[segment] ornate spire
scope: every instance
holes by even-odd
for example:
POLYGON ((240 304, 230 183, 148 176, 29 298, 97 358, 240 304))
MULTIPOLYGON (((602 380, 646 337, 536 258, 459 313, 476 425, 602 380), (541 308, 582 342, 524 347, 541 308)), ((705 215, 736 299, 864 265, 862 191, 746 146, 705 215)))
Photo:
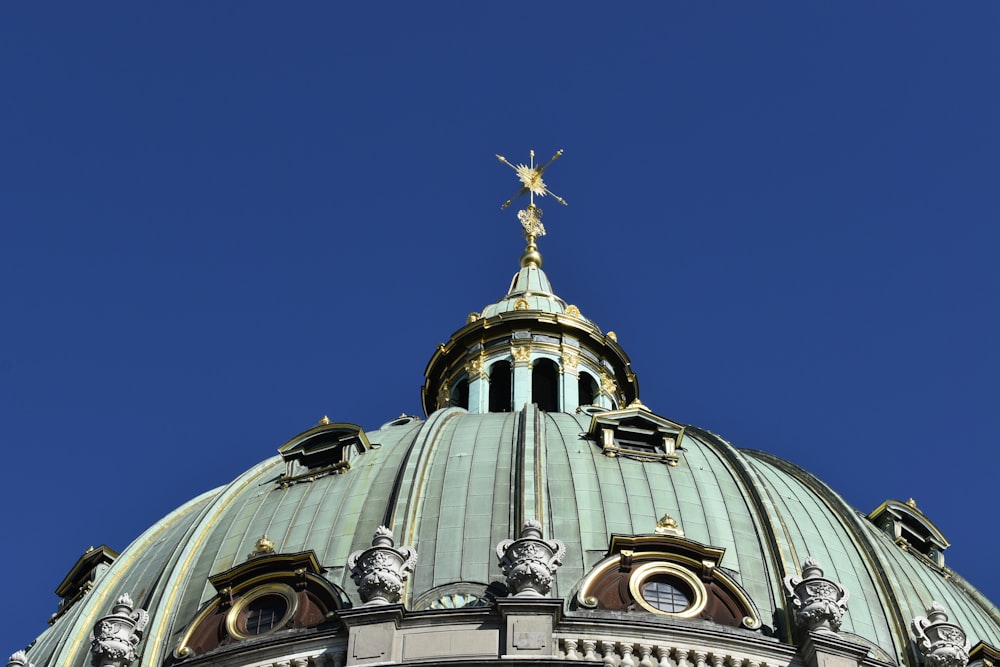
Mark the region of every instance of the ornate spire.
POLYGON ((542 210, 533 203, 535 195, 542 197, 548 195, 563 205, 567 205, 566 201, 548 189, 542 179, 543 172, 557 159, 563 154, 563 149, 558 150, 546 164, 537 167, 534 162, 535 154, 533 148, 529 153, 530 157, 528 165, 521 164, 515 165, 499 154, 495 155, 499 161, 513 169, 521 182, 521 187, 515 195, 501 206, 501 210, 505 209, 517 198, 525 194, 529 194, 529 203, 526 209, 519 210, 517 216, 521 224, 528 243, 521 258, 522 267, 532 266, 541 267, 543 259, 537 249, 536 239, 546 234, 542 220, 542 210))

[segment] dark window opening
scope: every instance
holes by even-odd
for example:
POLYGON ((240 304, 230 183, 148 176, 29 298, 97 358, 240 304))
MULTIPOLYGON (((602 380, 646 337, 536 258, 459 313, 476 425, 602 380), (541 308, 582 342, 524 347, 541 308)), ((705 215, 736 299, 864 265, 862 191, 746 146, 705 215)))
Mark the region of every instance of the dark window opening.
POLYGON ((692 595, 688 587, 675 577, 663 576, 653 576, 642 585, 641 592, 645 601, 658 610, 669 613, 679 613, 685 611, 691 604, 692 595))
POLYGON ((468 410, 469 406, 469 383, 468 378, 464 378, 454 387, 452 395, 452 404, 465 409, 468 410))
POLYGON ((558 411, 558 388, 559 374, 557 366, 552 360, 542 359, 536 362, 532 370, 532 400, 542 411, 554 412, 558 411))
POLYGON ((490 384, 489 393, 489 412, 510 412, 512 408, 512 374, 511 364, 506 361, 499 361, 492 365, 489 375, 490 384))
POLYGON ((596 380, 589 374, 582 372, 579 375, 578 385, 579 401, 579 405, 590 405, 595 404, 598 394, 598 386, 596 380))
POLYGON ((244 626, 247 635, 257 635, 266 633, 272 630, 286 614, 288 607, 286 600, 280 595, 266 595, 252 601, 247 605, 244 626))

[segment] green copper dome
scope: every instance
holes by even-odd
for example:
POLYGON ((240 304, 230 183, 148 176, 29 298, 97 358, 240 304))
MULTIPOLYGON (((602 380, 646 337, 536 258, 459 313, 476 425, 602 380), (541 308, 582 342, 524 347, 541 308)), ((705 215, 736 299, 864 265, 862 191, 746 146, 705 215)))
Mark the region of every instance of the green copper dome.
MULTIPOLYGON (((611 665, 706 667, 934 665, 960 667, 999 654, 1000 610, 945 564, 946 538, 912 502, 888 501, 866 516, 850 507, 835 491, 799 467, 762 451, 740 450, 707 430, 659 415, 641 402, 630 359, 614 339, 553 293, 532 236, 507 295, 469 320, 434 352, 426 368, 422 395, 427 419, 404 415, 374 429, 325 419, 280 445, 277 455, 252 467, 233 481, 188 502, 152 526, 117 557, 109 550, 84 557, 59 588, 68 592, 51 628, 9 664, 72 667, 94 664, 191 665, 500 664, 584 660, 611 665)), ((520 165, 524 185, 542 187, 539 171, 520 165)))

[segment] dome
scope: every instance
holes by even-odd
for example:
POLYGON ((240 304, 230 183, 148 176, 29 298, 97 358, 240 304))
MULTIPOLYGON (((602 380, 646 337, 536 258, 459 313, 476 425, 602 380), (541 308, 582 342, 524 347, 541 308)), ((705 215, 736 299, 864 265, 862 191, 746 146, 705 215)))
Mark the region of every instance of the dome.
POLYGON ((193 665, 478 664, 519 660, 528 665, 565 660, 603 661, 606 665, 737 666, 750 665, 961 665, 994 659, 1000 646, 1000 610, 945 564, 946 538, 912 501, 889 500, 868 514, 858 512, 815 476, 764 451, 738 449, 713 432, 659 414, 639 400, 639 383, 619 342, 554 294, 532 234, 506 296, 475 314, 433 353, 425 371, 424 418, 405 414, 374 429, 324 418, 228 484, 190 500, 151 527, 119 554, 104 546, 84 555, 60 586, 63 602, 50 628, 9 664, 77 666, 92 664, 193 665))

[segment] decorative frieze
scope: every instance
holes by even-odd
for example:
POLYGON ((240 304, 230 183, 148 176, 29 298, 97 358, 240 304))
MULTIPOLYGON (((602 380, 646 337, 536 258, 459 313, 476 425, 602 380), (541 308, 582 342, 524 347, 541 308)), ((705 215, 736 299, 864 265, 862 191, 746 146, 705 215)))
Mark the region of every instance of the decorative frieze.
POLYGON ((548 595, 554 581, 554 574, 561 564, 566 551, 565 545, 559 540, 545 541, 542 537, 541 523, 531 518, 525 524, 517 540, 503 540, 497 546, 496 552, 508 584, 508 588, 515 597, 542 597, 548 595))
POLYGON ((143 631, 149 620, 148 613, 142 609, 134 609, 134 604, 130 596, 126 593, 119 597, 110 614, 99 619, 95 625, 91 637, 91 654, 93 667, 128 667, 137 657, 137 647, 143 637, 143 631))
POLYGON ((924 658, 924 662, 927 667, 965 667, 969 661, 970 644, 966 634, 960 626, 950 622, 943 606, 935 600, 927 609, 927 617, 917 616, 912 621, 912 627, 916 644, 924 658))
POLYGON ((792 604, 798 626, 810 632, 833 633, 839 631, 849 596, 848 591, 838 583, 823 576, 823 571, 818 562, 811 557, 807 557, 802 568, 802 576, 790 575, 785 577, 784 584, 792 604))
POLYGON ((400 602, 404 582, 412 572, 417 560, 417 554, 412 546, 395 547, 392 533, 386 526, 379 526, 374 534, 371 548, 354 552, 349 557, 347 563, 365 606, 395 604, 400 602))

